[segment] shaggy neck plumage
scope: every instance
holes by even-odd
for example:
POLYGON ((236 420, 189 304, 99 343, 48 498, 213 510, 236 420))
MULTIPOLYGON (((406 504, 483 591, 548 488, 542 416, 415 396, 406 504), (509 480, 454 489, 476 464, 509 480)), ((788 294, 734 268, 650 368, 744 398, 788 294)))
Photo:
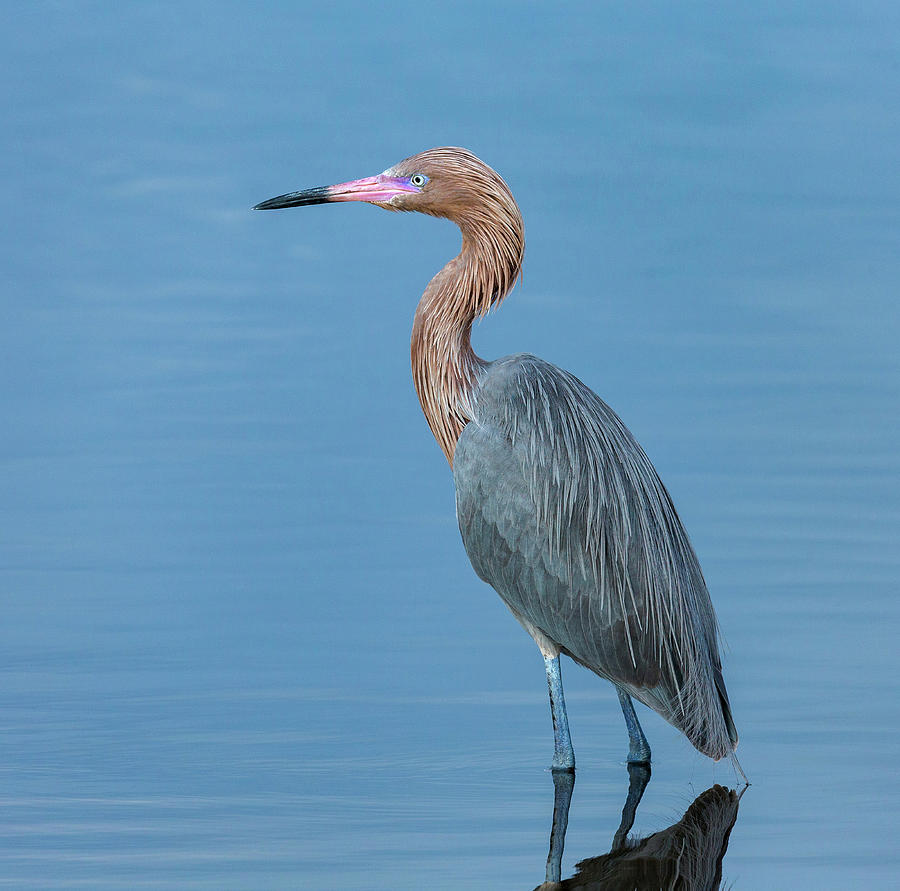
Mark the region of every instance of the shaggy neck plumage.
POLYGON ((480 220, 458 220, 464 239, 461 252, 434 277, 424 292, 416 311, 411 339, 411 355, 414 384, 429 426, 452 467, 457 442, 464 426, 473 418, 471 395, 484 362, 475 354, 470 341, 473 319, 483 316, 506 296, 520 274, 524 245, 524 232, 518 210, 513 202, 514 213, 500 225, 495 221, 488 227, 480 220))

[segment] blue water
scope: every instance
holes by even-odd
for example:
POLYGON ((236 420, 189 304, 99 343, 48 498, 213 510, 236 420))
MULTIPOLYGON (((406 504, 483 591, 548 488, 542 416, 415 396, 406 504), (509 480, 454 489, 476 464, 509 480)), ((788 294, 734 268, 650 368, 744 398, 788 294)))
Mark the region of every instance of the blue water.
MULTIPOLYGON (((541 656, 495 595, 472 573, 456 532, 451 475, 423 420, 409 377, 408 345, 412 311, 425 283, 459 245, 451 224, 352 204, 254 215, 249 206, 284 191, 370 175, 430 145, 465 144, 505 175, 525 214, 528 244, 523 284, 474 334, 483 357, 529 350, 574 372, 600 393, 639 437, 669 487, 702 561, 727 642, 726 675, 750 779, 722 866, 724 886, 738 888, 883 888, 898 884, 900 546, 900 164, 900 14, 895 4, 483 4, 69 4, 8 5, 0 32, 1 350, 0 543, 0 888, 532 888, 543 881, 553 804, 551 731, 541 656)), ((578 768, 561 876, 609 850, 627 790, 625 731, 612 687, 568 662, 563 668, 578 768)), ((658 717, 640 710, 656 760, 633 831, 644 837, 672 825, 711 784, 737 785, 730 766, 710 763, 658 717)))

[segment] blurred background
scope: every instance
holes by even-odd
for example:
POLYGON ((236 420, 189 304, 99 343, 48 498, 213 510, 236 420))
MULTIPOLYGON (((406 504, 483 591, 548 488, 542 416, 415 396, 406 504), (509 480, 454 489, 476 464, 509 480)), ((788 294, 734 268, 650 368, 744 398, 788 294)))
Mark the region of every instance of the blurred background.
MULTIPOLYGON (((367 176, 431 145, 465 145, 505 176, 523 210, 528 244, 523 283, 473 334, 482 357, 530 351, 575 373, 612 405, 640 440, 669 488, 702 562, 727 643, 726 675, 750 780, 722 867, 729 888, 886 887, 897 879, 898 802, 888 783, 899 756, 900 380, 897 298, 900 275, 900 13, 895 3, 482 3, 35 3, 5 6, 0 34, 0 190, 0 356, 0 887, 359 888, 532 888, 543 880, 553 802, 552 737, 541 656, 493 591, 475 577, 458 538, 450 472, 422 417, 409 375, 409 330, 418 295, 460 242, 451 223, 353 204, 251 214, 251 205, 282 192, 367 176)), ((563 666, 578 770, 562 872, 609 850, 627 788, 627 738, 613 688, 569 662, 563 666)), ((712 783, 737 784, 729 764, 705 760, 675 730, 641 707, 655 768, 634 828, 644 836, 669 826, 712 783)))

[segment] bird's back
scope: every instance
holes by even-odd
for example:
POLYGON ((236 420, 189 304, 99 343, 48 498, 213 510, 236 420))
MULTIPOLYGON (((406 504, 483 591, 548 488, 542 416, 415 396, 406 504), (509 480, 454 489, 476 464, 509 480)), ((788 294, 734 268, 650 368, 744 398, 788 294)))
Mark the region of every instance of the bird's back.
POLYGON ((494 587, 522 624, 533 626, 579 663, 618 684, 683 731, 700 751, 717 759, 731 753, 737 741, 721 671, 715 614, 696 558, 666 490, 646 455, 614 412, 577 378, 531 355, 515 355, 487 364, 472 394, 474 420, 463 429, 454 458, 458 521, 466 550, 478 575, 494 587))

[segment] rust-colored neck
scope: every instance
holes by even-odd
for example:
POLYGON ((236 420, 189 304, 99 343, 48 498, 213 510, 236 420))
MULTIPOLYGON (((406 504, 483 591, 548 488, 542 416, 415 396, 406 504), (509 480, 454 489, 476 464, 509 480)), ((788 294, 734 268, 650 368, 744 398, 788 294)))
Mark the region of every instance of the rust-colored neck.
POLYGON ((470 341, 472 323, 504 298, 519 275, 524 247, 524 238, 519 217, 519 226, 504 229, 509 238, 498 241, 496 232, 462 222, 463 243, 461 252, 434 277, 426 289, 416 310, 411 341, 411 356, 414 385, 429 426, 451 466, 459 437, 464 427, 472 418, 472 393, 484 362, 475 354, 470 341))

